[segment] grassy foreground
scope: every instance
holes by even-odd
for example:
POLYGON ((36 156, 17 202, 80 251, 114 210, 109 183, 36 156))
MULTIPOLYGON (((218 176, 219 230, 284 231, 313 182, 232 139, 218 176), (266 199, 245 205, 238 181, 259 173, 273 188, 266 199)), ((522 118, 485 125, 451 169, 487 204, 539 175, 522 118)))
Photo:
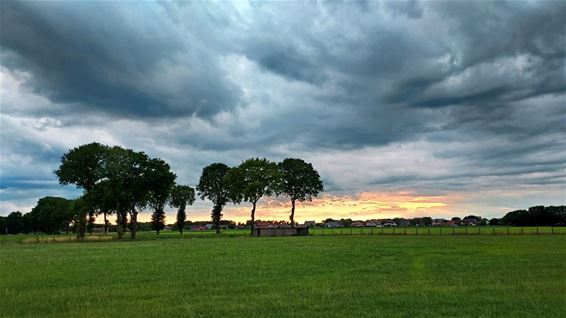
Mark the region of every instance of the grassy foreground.
POLYGON ((516 236, 408 236, 324 236, 269 238, 226 237, 217 239, 184 239, 38 244, 5 241, 0 244, 0 317, 37 316, 41 317, 152 316, 218 317, 373 317, 384 316, 405 317, 470 316, 538 316, 553 317, 566 316, 566 235, 516 236))

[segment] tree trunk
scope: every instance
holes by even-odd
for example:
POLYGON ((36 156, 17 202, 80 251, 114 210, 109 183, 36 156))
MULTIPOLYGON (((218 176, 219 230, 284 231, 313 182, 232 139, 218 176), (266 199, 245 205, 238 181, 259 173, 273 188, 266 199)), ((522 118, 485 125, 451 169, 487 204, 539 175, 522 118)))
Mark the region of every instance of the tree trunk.
POLYGON ((86 232, 87 214, 89 213, 83 210, 84 211, 80 212, 77 237, 78 240, 83 240, 85 236, 86 232))
POLYGON ((222 206, 218 204, 213 207, 212 217, 214 225, 216 230, 216 234, 220 234, 220 220, 221 218, 222 206))
POLYGON ((253 203, 253 207, 251 213, 251 234, 253 237, 255 226, 255 217, 256 205, 257 201, 253 202, 251 203, 253 203))
POLYGON ((292 199, 292 207, 290 219, 291 223, 291 227, 294 228, 295 226, 294 218, 295 208, 295 199, 292 199))
POLYGON ((124 234, 127 230, 127 225, 128 221, 127 218, 128 212, 124 210, 123 212, 122 210, 122 224, 121 224, 124 234))
POLYGON ((107 234, 108 232, 107 216, 107 211, 105 210, 103 211, 104 219, 104 233, 107 234))
POLYGON ((215 223, 216 233, 216 234, 220 234, 220 218, 218 218, 215 223))
POLYGON ((137 218, 138 212, 137 212, 134 207, 132 210, 131 219, 131 239, 136 239, 137 227, 137 218))
POLYGON ((92 232, 94 224, 94 208, 91 208, 88 213, 87 228, 88 234, 92 235, 92 232))
POLYGON ((118 238, 121 239, 124 233, 122 226, 122 212, 120 211, 120 207, 119 203, 117 203, 115 213, 116 211, 116 221, 117 227, 116 227, 118 238))

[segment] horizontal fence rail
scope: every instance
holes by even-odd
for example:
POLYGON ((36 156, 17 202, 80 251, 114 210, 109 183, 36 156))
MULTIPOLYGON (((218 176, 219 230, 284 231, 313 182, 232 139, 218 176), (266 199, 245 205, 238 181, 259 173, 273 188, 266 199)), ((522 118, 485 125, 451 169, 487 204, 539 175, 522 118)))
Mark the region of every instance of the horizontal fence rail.
MULTIPOLYGON (((308 236, 377 236, 381 235, 392 236, 480 236, 545 235, 566 235, 566 226, 528 226, 523 227, 515 226, 466 226, 444 227, 428 226, 430 227, 358 227, 328 228, 317 227, 309 229, 308 236)), ((183 238, 187 239, 200 238, 243 238, 250 237, 250 229, 223 229, 219 235, 213 230, 198 231, 186 230, 182 236, 176 230, 163 231, 158 235, 153 231, 146 231, 138 232, 137 240, 155 240, 183 238)), ((73 233, 63 234, 35 234, 0 235, 0 243, 9 242, 39 243, 76 241, 76 237, 73 233)), ((97 233, 87 234, 85 241, 103 241, 118 240, 115 232, 108 233, 97 233)), ((129 240, 129 233, 125 233, 123 240, 129 240)))
POLYGON ((519 227, 515 226, 505 227, 507 226, 467 226, 445 227, 432 227, 382 227, 330 228, 309 228, 309 235, 314 236, 358 235, 356 236, 371 235, 439 235, 445 236, 450 235, 543 235, 566 234, 566 227, 540 226, 519 227))

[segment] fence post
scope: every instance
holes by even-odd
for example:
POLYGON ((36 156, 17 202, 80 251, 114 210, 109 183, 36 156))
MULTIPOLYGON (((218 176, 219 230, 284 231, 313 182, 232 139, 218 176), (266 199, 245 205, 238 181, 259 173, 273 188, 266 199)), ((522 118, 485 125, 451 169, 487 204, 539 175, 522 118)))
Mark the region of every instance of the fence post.
POLYGON ((539 228, 537 225, 536 230, 538 236, 539 233, 539 228))
POLYGON ((350 235, 354 234, 353 233, 352 231, 353 231, 351 227, 350 230, 350 235))
POLYGON ((395 235, 395 228, 393 226, 393 235, 395 235))
POLYGON ((524 234, 524 227, 521 227, 521 234, 524 234))
POLYGON ((551 226, 551 234, 554 234, 554 226, 551 226))
POLYGON ((507 225, 507 235, 509 235, 509 227, 507 225))
POLYGON ((415 235, 418 235, 418 228, 415 228, 415 235))
POLYGON ((452 235, 455 235, 455 228, 453 226, 453 230, 452 233, 453 231, 452 235))
POLYGON ((372 237, 373 235, 373 231, 374 229, 372 227, 371 232, 372 237))
POLYGON ((430 235, 430 227, 428 227, 428 235, 430 235))
POLYGON ((492 230, 492 234, 495 234, 495 227, 493 227, 492 230))
POLYGON ((478 227, 478 234, 481 235, 481 227, 478 227))
POLYGON ((442 228, 440 228, 440 235, 442 235, 442 228))
POLYGON ((468 234, 468 228, 467 227, 465 228, 466 234, 467 236, 468 234))
POLYGON ((324 230, 323 228, 322 232, 322 236, 324 236, 325 235, 324 230))

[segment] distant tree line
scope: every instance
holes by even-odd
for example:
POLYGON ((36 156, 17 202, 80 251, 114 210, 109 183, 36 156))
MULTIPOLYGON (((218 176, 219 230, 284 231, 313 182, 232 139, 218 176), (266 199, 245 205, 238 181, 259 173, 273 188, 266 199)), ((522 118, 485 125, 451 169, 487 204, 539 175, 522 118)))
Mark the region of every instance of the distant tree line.
POLYGON ((5 217, 0 217, 0 228, 7 229, 8 233, 35 232, 54 233, 74 231, 79 239, 83 239, 87 232, 91 232, 96 217, 102 215, 104 220, 104 229, 106 233, 111 225, 107 216, 116 215, 116 230, 120 239, 128 230, 133 240, 140 226, 137 220, 139 212, 148 208, 152 210, 151 227, 158 234, 165 226, 165 209, 167 205, 177 209, 177 221, 174 226, 182 235, 186 221, 186 208, 194 203, 196 193, 202 199, 209 199, 213 204, 211 218, 217 233, 220 233, 223 207, 228 203, 251 203, 251 217, 254 221, 257 203, 262 197, 284 195, 291 199, 291 226, 295 225, 294 219, 296 202, 309 201, 323 191, 323 185, 318 173, 311 164, 299 159, 288 158, 279 163, 275 163, 263 158, 250 158, 234 168, 221 163, 214 163, 204 168, 196 189, 189 186, 175 184, 176 176, 165 161, 159 158, 151 158, 147 154, 117 146, 112 147, 94 142, 71 149, 62 156, 59 168, 54 172, 61 185, 73 184, 84 190, 82 196, 74 200, 52 197, 46 197, 39 200, 37 206, 29 213, 14 212, 5 217))
POLYGON ((489 223, 492 225, 503 225, 526 226, 551 226, 558 225, 562 226, 566 225, 566 206, 550 206, 546 207, 542 206, 535 206, 530 208, 527 210, 518 210, 507 213, 505 216, 499 219, 491 219, 489 223))

